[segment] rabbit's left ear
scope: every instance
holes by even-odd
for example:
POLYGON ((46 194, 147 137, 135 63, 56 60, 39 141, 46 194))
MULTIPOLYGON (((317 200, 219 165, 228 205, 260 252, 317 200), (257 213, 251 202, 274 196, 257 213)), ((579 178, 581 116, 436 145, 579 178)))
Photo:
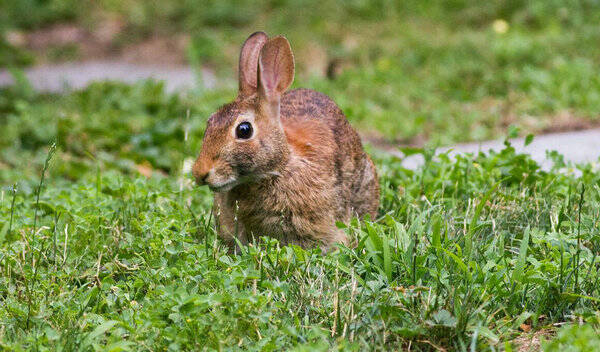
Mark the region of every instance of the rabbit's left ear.
POLYGON ((292 51, 289 43, 285 37, 278 36, 268 41, 262 48, 259 59, 258 72, 258 90, 260 98, 272 103, 278 103, 281 96, 289 87, 292 83, 294 79, 294 60, 292 51))
POLYGON ((254 94, 257 88, 257 74, 258 62, 261 49, 268 39, 267 35, 263 32, 255 32, 247 38, 242 47, 239 59, 239 96, 248 96, 254 94))

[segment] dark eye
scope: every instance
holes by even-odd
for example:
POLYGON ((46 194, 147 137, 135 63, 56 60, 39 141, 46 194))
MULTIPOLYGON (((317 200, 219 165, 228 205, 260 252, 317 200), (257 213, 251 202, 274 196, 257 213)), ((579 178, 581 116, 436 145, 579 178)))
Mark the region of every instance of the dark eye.
POLYGON ((241 122, 236 128, 236 138, 241 139, 248 139, 252 137, 253 131, 252 125, 248 122, 241 122))

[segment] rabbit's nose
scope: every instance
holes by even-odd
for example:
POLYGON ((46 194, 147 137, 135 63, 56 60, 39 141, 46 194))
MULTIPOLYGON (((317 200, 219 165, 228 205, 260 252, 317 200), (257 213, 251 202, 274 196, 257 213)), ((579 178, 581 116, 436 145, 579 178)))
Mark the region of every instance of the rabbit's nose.
POLYGON ((206 180, 208 177, 209 173, 204 173, 206 174, 201 175, 197 178, 197 182, 200 184, 206 184, 206 180))
POLYGON ((198 185, 205 185, 208 177, 209 176, 209 172, 194 172, 194 176, 198 185))
POLYGON ((192 169, 192 173, 198 185, 205 185, 208 177, 210 173, 210 169, 205 167, 201 161, 197 161, 194 165, 192 169))

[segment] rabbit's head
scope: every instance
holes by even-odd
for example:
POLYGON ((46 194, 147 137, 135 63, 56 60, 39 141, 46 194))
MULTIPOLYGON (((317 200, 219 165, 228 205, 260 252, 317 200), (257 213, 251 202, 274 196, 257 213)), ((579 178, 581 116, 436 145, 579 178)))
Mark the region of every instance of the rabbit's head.
POLYGON ((263 178, 270 175, 274 175, 286 164, 290 153, 286 138, 280 119, 280 98, 292 83, 294 76, 294 59, 289 43, 284 37, 280 36, 270 39, 262 31, 251 35, 245 42, 242 48, 239 60, 239 89, 237 99, 221 108, 208 119, 201 152, 193 167, 193 174, 199 185, 208 185, 213 191, 227 191, 240 184, 263 178))

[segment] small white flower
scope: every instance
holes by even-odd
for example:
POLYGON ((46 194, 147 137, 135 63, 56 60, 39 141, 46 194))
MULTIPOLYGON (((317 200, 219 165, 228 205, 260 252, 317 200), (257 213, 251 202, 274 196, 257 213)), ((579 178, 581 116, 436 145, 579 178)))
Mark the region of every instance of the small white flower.
POLYGON ((183 163, 183 167, 182 170, 184 174, 187 174, 191 172, 194 163, 194 159, 192 158, 186 158, 183 163))

